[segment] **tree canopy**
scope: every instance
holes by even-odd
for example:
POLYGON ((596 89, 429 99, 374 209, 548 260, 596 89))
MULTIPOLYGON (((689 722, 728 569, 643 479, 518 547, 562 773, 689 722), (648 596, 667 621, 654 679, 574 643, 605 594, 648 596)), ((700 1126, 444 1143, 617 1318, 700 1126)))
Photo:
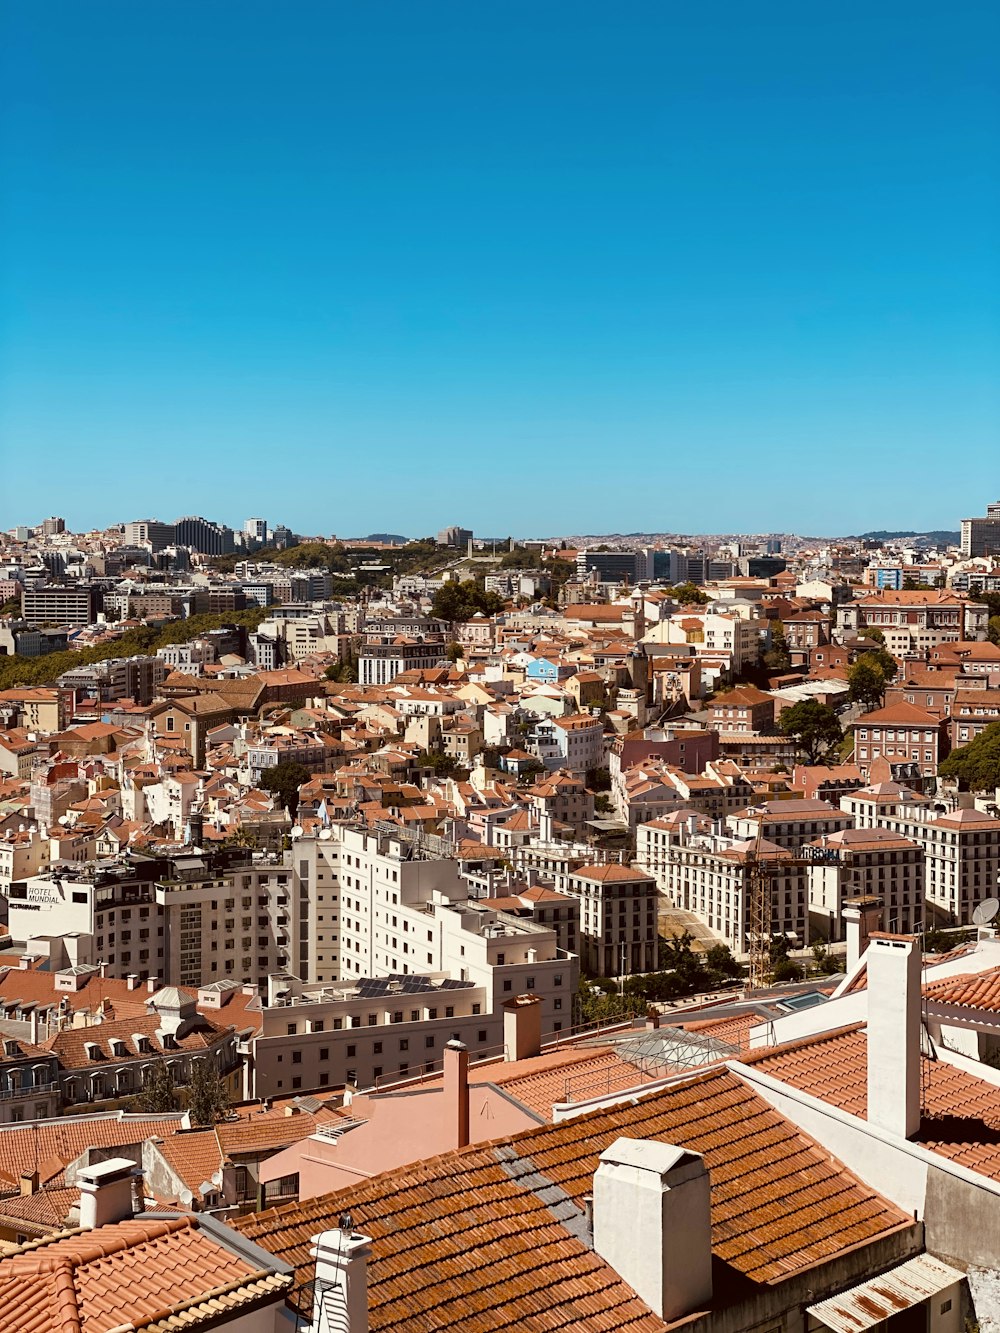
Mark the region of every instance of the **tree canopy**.
POLYGON ((299 802, 299 787, 310 780, 312 775, 309 769, 300 763, 285 761, 263 771, 258 783, 261 788, 278 796, 294 822, 299 802))
POLYGON ((817 764, 842 738, 842 729, 836 715, 832 709, 814 699, 806 699, 783 710, 779 719, 779 727, 782 733, 795 739, 808 765, 817 764))
POLYGON ((876 660, 874 654, 863 654, 848 670, 849 698, 851 702, 857 702, 867 709, 874 708, 882 702, 885 693, 886 679, 882 669, 876 660))
POLYGON ((503 599, 493 592, 487 592, 476 580, 446 583, 435 595, 432 606, 432 616, 449 621, 462 621, 470 619, 478 612, 489 617, 505 609, 503 599))
POLYGON ((225 1114, 229 1106, 229 1098, 225 1083, 212 1062, 206 1058, 196 1061, 192 1066, 188 1091, 188 1106, 193 1124, 200 1126, 208 1126, 213 1124, 225 1114))
POLYGON ((967 745, 954 750, 941 764, 938 771, 941 776, 957 778, 962 789, 974 791, 988 791, 1000 786, 1000 722, 994 722, 987 726, 982 733, 967 745))
POLYGON ((670 595, 677 601, 683 605, 704 605, 708 603, 709 599, 706 593, 696 585, 690 582, 686 582, 674 586, 670 591, 670 595))
POLYGON ((791 655, 788 647, 786 631, 780 619, 776 619, 771 622, 770 632, 771 638, 771 647, 764 653, 763 658, 764 665, 773 672, 785 672, 791 665, 791 655))

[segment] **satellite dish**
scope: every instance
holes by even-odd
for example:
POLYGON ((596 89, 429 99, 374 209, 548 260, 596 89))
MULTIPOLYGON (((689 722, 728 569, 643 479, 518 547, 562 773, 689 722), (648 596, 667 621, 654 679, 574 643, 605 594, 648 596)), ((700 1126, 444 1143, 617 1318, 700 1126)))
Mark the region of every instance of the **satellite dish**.
POLYGON ((332 837, 332 830, 328 828, 325 828, 320 831, 319 836, 320 840, 330 840, 332 837))
POLYGON ((995 919, 1000 911, 1000 899, 989 898, 981 902, 975 909, 973 913, 973 923, 978 926, 985 926, 995 919))
POLYGON ((290 831, 290 835, 292 839, 298 839, 303 835, 304 829, 299 825, 294 825, 290 831))
POLYGON ((58 823, 62 826, 68 826, 70 822, 70 817, 65 814, 58 818, 58 823))

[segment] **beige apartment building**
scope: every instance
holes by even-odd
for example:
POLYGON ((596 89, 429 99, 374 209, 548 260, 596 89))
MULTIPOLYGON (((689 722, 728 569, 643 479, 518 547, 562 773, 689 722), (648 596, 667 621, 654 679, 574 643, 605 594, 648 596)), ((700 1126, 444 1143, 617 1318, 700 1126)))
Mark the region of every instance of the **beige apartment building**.
POLYGON ((421 955, 436 957, 443 966, 390 970, 332 982, 304 984, 290 973, 271 977, 261 1032, 250 1044, 248 1066, 253 1096, 269 1096, 342 1084, 362 1086, 439 1069, 445 1043, 461 1039, 475 1055, 497 1055, 503 1047, 504 1006, 519 996, 530 995, 537 1004, 540 1034, 550 1038, 571 1027, 579 969, 578 958, 559 947, 556 931, 494 908, 489 901, 435 902, 420 908, 401 908, 386 885, 385 911, 389 921, 409 919, 411 940, 419 942, 421 955))
POLYGON ((555 887, 559 892, 576 897, 580 904, 580 944, 582 965, 592 975, 612 978, 653 971, 657 968, 658 934, 657 920, 658 892, 655 878, 639 869, 611 863, 577 867, 556 878, 555 887))
POLYGON ((970 925, 976 905, 986 898, 997 896, 1000 867, 1000 820, 985 812, 972 809, 942 810, 940 802, 929 801, 904 788, 888 783, 856 791, 842 798, 841 806, 855 817, 860 827, 887 829, 920 845, 924 858, 924 889, 928 924, 940 923, 970 925))
POLYGON ((80 964, 104 964, 109 977, 158 978, 164 984, 193 987, 223 979, 253 985, 268 974, 294 965, 306 974, 310 966, 306 889, 293 882, 292 866, 279 855, 239 853, 214 857, 192 853, 174 857, 145 857, 133 851, 129 859, 66 865, 59 863, 12 883, 9 892, 9 930, 15 942, 27 944, 37 940, 40 952, 55 947, 45 942, 72 937, 73 956, 80 964))
POLYGON ((883 902, 881 929, 893 933, 911 934, 920 930, 924 923, 924 851, 918 842, 885 828, 849 828, 823 837, 807 846, 804 852, 814 860, 808 869, 809 905, 812 932, 833 942, 847 938, 842 909, 847 901, 861 897, 878 896, 883 902))
MULTIPOLYGON (((750 838, 728 837, 714 831, 707 820, 693 816, 661 820, 638 826, 637 857, 653 876, 658 889, 674 905, 693 913, 737 955, 748 952, 749 859, 754 845, 750 838)), ((787 936, 803 947, 809 942, 809 898, 808 869, 804 858, 766 838, 760 844, 760 857, 768 873, 771 902, 771 934, 787 936)))
POLYGON ((795 851, 822 835, 853 827, 854 821, 852 817, 825 800, 775 800, 756 808, 749 808, 728 817, 726 823, 736 839, 755 839, 763 824, 763 838, 786 850, 795 851))

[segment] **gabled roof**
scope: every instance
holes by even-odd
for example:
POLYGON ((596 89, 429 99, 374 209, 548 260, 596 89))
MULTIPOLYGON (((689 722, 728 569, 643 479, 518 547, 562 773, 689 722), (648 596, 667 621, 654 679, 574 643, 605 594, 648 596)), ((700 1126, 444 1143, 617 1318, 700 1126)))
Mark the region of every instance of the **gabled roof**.
POLYGON ((90 1333, 105 1333, 113 1328, 136 1327, 154 1333, 171 1328, 197 1329, 215 1324, 222 1313, 276 1301, 290 1283, 285 1275, 259 1270, 208 1235, 192 1216, 180 1217, 140 1217, 88 1231, 61 1232, 39 1242, 30 1242, 0 1260, 0 1329, 28 1333, 63 1333, 84 1328, 90 1333))
MULTIPOLYGON (((1000 1180, 1000 1088, 941 1060, 922 1057, 922 1123, 915 1140, 936 1153, 996 1180, 1000 1180)), ((771 1076, 854 1115, 867 1118, 867 1033, 857 1025, 744 1057, 746 1061, 771 1076)))
POLYGON ((401 1327, 466 1331, 505 1327, 660 1333, 666 1326, 570 1228, 579 1225, 601 1152, 621 1136, 666 1142, 703 1154, 711 1175, 712 1248, 715 1259, 739 1282, 776 1283, 859 1245, 911 1224, 912 1220, 858 1179, 726 1069, 719 1069, 628 1105, 585 1115, 355 1183, 350 1189, 242 1218, 232 1224, 245 1236, 297 1267, 300 1284, 311 1280, 310 1240, 349 1208, 356 1226, 373 1238, 368 1274, 369 1316, 372 1333, 401 1327))

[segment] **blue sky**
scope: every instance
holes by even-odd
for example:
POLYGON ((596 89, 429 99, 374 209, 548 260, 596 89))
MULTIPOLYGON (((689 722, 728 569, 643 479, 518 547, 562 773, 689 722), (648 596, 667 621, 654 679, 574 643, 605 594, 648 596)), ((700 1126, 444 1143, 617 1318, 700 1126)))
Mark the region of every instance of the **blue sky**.
POLYGON ((73 527, 195 512, 237 523, 258 512, 307 533, 428 532, 455 521, 488 532, 793 530, 835 534, 877 527, 952 526, 1000 495, 1000 10, 990 3, 739 3, 350 0, 8 1, 0 6, 0 527, 62 513, 73 527))

